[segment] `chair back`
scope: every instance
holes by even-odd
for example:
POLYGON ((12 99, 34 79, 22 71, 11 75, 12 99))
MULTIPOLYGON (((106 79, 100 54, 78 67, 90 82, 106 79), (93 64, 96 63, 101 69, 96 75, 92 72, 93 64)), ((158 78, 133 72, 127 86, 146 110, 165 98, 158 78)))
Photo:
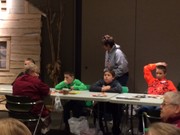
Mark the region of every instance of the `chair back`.
POLYGON ((38 103, 33 101, 29 98, 31 97, 24 96, 10 95, 5 95, 6 97, 6 108, 8 109, 9 113, 9 117, 12 117, 20 120, 24 122, 33 121, 37 121, 39 117, 40 116, 35 115, 31 113, 33 106, 37 104, 38 103))
POLYGON ((126 86, 122 86, 122 93, 128 93, 129 91, 128 87, 126 86))
POLYGON ((143 112, 142 117, 143 131, 144 135, 145 134, 147 129, 148 129, 149 125, 156 122, 161 122, 160 114, 160 110, 155 110, 157 111, 150 111, 147 113, 148 112, 143 112))
POLYGON ((6 107, 9 111, 14 112, 30 112, 32 108, 36 103, 37 102, 33 102, 29 97, 25 96, 20 96, 10 95, 6 95, 6 100, 7 104, 6 102, 6 107))
POLYGON ((88 91, 90 89, 90 85, 88 84, 86 86, 88 91))
MULTIPOLYGON (((35 135, 41 118, 41 114, 42 114, 44 108, 43 101, 39 100, 41 101, 36 101, 36 102, 31 100, 30 97, 26 96, 9 95, 5 95, 6 99, 6 108, 8 109, 9 117, 11 117, 19 120, 26 123, 32 122, 36 122, 35 129, 34 127, 33 135, 35 135), (36 114, 36 115, 32 113, 32 110, 35 105, 37 105, 38 104, 42 104, 41 110, 39 114, 36 114)), ((26 125, 29 126, 29 125, 30 124, 26 125)))

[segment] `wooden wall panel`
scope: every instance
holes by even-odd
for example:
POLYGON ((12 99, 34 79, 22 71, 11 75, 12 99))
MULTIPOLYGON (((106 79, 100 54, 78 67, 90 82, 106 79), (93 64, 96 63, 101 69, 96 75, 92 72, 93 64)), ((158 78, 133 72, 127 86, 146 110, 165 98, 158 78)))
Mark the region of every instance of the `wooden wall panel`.
POLYGON ((39 42, 41 39, 40 35, 38 36, 39 35, 35 36, 22 36, 24 37, 18 36, 13 36, 11 39, 11 43, 12 45, 17 44, 21 45, 22 44, 28 45, 28 44, 32 45, 30 44, 39 44, 39 42))
POLYGON ((29 54, 32 55, 36 55, 40 54, 40 48, 41 50, 40 45, 31 45, 27 46, 23 45, 25 46, 16 45, 12 45, 11 50, 12 55, 13 53, 16 54, 27 54, 25 55, 29 54))
POLYGON ((0 76, 3 77, 3 76, 8 77, 12 77, 16 74, 13 73, 11 73, 9 72, 10 73, 4 72, 0 72, 0 76))
POLYGON ((28 55, 24 54, 13 54, 12 52, 11 57, 10 59, 16 61, 23 61, 27 58, 29 57, 35 59, 33 60, 39 61, 40 57, 40 53, 39 55, 35 55, 27 54, 28 55))
POLYGON ((13 1, 15 0, 9 0, 11 1, 11 5, 14 7, 23 7, 25 2, 24 0, 17 0, 13 1))
POLYGON ((18 20, 25 19, 23 20, 30 19, 41 19, 41 14, 8 14, 4 16, 0 16, 0 19, 13 20, 18 20))
MULTIPOLYGON (((16 72, 11 70, 17 69, 20 70, 18 69, 23 69, 24 67, 24 61, 10 61, 10 66, 11 72, 16 72)), ((40 61, 38 60, 39 61, 35 61, 36 64, 39 68, 40 64, 40 61)))
POLYGON ((28 9, 29 13, 39 13, 40 11, 35 7, 31 4, 29 4, 28 9))
POLYGON ((19 7, 17 8, 13 8, 9 9, 9 13, 12 14, 20 14, 24 13, 25 9, 24 7, 19 7))
POLYGON ((22 69, 24 66, 24 61, 11 61, 10 64, 10 68, 13 69, 22 69))
POLYGON ((1 21, 0 26, 0 28, 15 28, 19 29, 24 28, 40 28, 41 27, 41 23, 40 20, 36 19, 33 19, 29 20, 24 20, 16 21, 18 20, 14 21, 1 21))
POLYGON ((41 39, 41 13, 36 8, 31 5, 29 6, 29 3, 25 0, 9 0, 9 2, 12 2, 11 6, 9 10, 9 14, 4 15, 0 15, 0 37, 10 37, 10 59, 9 57, 10 63, 10 67, 9 71, 0 71, 0 83, 7 84, 11 84, 14 80, 18 74, 24 70, 24 60, 29 57, 34 59, 36 62, 37 66, 41 67, 40 66, 40 55, 41 49, 40 45, 41 39), (31 13, 28 11, 31 6, 31 13))
POLYGON ((3 84, 10 84, 14 81, 15 77, 1 77, 0 75, 0 83, 3 84))
POLYGON ((0 29, 1 36, 30 36, 30 35, 34 36, 35 35, 39 36, 41 31, 40 29, 36 29, 32 28, 32 29, 27 28, 23 29, 6 29, 2 28, 4 29, 0 29))

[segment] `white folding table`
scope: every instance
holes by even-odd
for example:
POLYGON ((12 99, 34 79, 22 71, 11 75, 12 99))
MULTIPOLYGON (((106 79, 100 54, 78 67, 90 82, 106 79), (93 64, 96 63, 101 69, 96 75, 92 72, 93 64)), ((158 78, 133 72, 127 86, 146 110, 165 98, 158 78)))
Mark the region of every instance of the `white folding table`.
POLYGON ((138 105, 155 106, 160 106, 163 101, 163 96, 161 95, 152 95, 146 94, 130 93, 123 93, 119 94, 113 97, 108 101, 112 103, 123 104, 127 104, 131 105, 130 123, 130 127, 132 135, 134 135, 133 128, 133 105, 138 105))

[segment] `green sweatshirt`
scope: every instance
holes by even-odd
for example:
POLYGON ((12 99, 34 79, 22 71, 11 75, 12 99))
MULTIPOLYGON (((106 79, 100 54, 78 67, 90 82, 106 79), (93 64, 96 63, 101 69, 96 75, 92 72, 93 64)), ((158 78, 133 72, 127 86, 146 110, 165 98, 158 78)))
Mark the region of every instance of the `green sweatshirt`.
POLYGON ((74 79, 74 80, 71 84, 67 84, 63 81, 56 85, 55 88, 57 90, 62 90, 63 88, 67 88, 70 89, 73 85, 74 90, 87 90, 87 89, 86 85, 79 80, 78 79, 74 79))

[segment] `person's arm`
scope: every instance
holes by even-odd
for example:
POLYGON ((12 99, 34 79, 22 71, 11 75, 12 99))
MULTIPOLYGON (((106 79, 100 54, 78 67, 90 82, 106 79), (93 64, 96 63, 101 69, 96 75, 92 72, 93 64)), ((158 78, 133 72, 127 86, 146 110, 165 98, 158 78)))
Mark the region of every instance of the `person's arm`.
POLYGON ((110 87, 111 88, 105 91, 106 92, 117 93, 121 93, 122 91, 122 87, 120 83, 116 80, 115 80, 111 83, 110 87))
POLYGON ((44 83, 39 79, 37 78, 38 81, 37 82, 35 85, 38 89, 39 91, 40 89, 41 96, 45 96, 49 95, 50 91, 50 89, 48 85, 44 83))
POLYGON ((87 89, 86 85, 79 80, 77 79, 75 79, 73 83, 75 85, 72 86, 74 90, 87 90, 87 89))
POLYGON ((154 64, 149 64, 144 66, 144 79, 146 80, 147 84, 149 84, 155 79, 152 74, 152 72, 156 67, 156 63, 152 63, 154 64))
POLYGON ((100 80, 98 81, 92 85, 90 87, 89 91, 94 92, 101 92, 102 90, 103 84, 104 86, 103 80, 100 80))
POLYGON ((164 62, 159 62, 150 64, 144 66, 144 77, 146 81, 148 84, 148 85, 152 83, 154 80, 155 79, 152 74, 152 71, 156 69, 156 66, 163 65, 163 66, 167 66, 168 65, 164 62))
POLYGON ((172 81, 168 80, 168 85, 169 83, 168 88, 168 90, 173 91, 177 91, 177 89, 173 83, 172 81))
POLYGON ((64 88, 68 88, 67 84, 68 86, 68 84, 63 81, 61 82, 55 86, 55 89, 58 90, 62 90, 64 88))

